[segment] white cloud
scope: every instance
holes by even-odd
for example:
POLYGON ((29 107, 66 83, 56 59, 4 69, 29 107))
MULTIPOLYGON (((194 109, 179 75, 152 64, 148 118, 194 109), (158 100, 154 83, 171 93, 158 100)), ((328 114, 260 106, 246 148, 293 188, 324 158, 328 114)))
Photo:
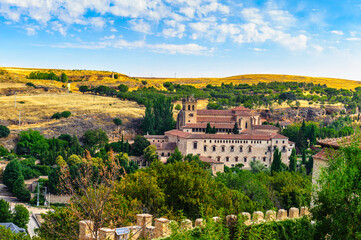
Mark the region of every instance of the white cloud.
POLYGON ((340 36, 344 35, 343 31, 336 30, 333 30, 329 32, 336 35, 340 35, 340 36))
POLYGON ((150 34, 151 32, 151 28, 150 24, 146 22, 145 23, 143 19, 138 20, 134 19, 130 21, 129 22, 131 26, 131 29, 135 31, 150 34))
POLYGON ((361 41, 361 38, 353 37, 351 38, 346 38, 347 41, 361 41))
POLYGON ((214 51, 213 47, 210 49, 204 46, 192 43, 190 44, 168 44, 164 43, 158 44, 149 44, 144 41, 135 41, 131 42, 120 38, 114 38, 111 36, 107 39, 102 39, 105 41, 99 42, 82 43, 78 44, 70 43, 65 43, 58 45, 53 45, 50 47, 59 48, 71 48, 94 49, 114 48, 121 49, 126 49, 143 48, 153 52, 169 54, 197 55, 211 55, 214 51))
POLYGON ((90 19, 90 24, 94 26, 94 27, 98 29, 102 29, 106 24, 106 22, 103 18, 99 17, 94 17, 90 19))
POLYGON ((113 32, 117 32, 117 28, 116 30, 113 26, 111 29, 110 27, 110 31, 113 32))
POLYGON ((65 27, 60 23, 56 21, 55 21, 51 23, 52 27, 51 27, 53 31, 58 32, 62 35, 65 36, 67 35, 67 28, 65 27))
POLYGON ((33 27, 26 27, 27 35, 32 36, 34 36, 36 33, 36 29, 33 27))

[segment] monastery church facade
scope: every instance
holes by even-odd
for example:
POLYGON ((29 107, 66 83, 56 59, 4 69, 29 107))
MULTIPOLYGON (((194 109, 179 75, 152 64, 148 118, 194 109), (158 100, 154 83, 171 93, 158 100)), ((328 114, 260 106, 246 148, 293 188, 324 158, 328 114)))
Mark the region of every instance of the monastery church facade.
POLYGON ((197 110, 197 100, 192 97, 182 100, 182 109, 179 113, 177 119, 177 129, 168 131, 163 135, 147 135, 145 136, 151 143, 157 147, 157 153, 161 162, 166 162, 167 158, 172 154, 177 146, 183 156, 188 154, 199 155, 201 160, 210 163, 214 172, 223 171, 215 168, 223 168, 223 164, 229 167, 233 167, 239 164, 243 164, 245 169, 250 169, 250 163, 257 160, 261 162, 267 167, 271 166, 274 151, 278 148, 282 154, 282 162, 288 165, 290 155, 295 144, 289 141, 288 138, 278 133, 280 129, 271 125, 262 125, 262 120, 259 113, 243 107, 239 107, 228 110, 197 110), (208 123, 217 130, 217 134, 210 134, 206 133, 206 128, 208 123), (232 130, 236 122, 239 129, 239 134, 233 134, 232 130))

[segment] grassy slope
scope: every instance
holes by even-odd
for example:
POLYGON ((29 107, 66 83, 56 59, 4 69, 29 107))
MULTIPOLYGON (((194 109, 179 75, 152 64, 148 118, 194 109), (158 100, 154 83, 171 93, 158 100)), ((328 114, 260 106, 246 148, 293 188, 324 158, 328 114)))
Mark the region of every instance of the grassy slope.
MULTIPOLYGON (((72 83, 72 91, 77 91, 77 86, 82 85, 96 86, 101 85, 116 86, 122 83, 128 85, 131 90, 136 88, 142 86, 141 80, 145 80, 148 82, 147 86, 154 86, 158 88, 163 88, 162 85, 165 82, 171 82, 179 84, 190 84, 200 88, 204 87, 208 84, 219 85, 223 83, 244 84, 255 84, 259 82, 271 82, 275 81, 284 82, 304 82, 308 83, 311 82, 317 84, 326 84, 330 87, 337 88, 353 89, 361 86, 361 82, 358 81, 332 78, 309 77, 303 76, 286 75, 266 74, 259 74, 241 75, 222 78, 138 78, 132 78, 119 73, 119 79, 112 79, 110 76, 112 72, 108 71, 76 70, 68 70, 52 69, 55 73, 59 75, 64 72, 69 76, 80 79, 85 75, 89 79, 85 81, 72 83)), ((42 80, 29 80, 25 78, 31 71, 49 71, 50 69, 11 68, 8 67, 4 68, 0 68, 7 71, 12 78, 12 82, 21 82, 25 83, 30 81, 36 84, 46 86, 62 87, 62 83, 54 81, 42 80)), ((1 82, 5 82, 0 79, 0 89, 1 87, 1 82)))

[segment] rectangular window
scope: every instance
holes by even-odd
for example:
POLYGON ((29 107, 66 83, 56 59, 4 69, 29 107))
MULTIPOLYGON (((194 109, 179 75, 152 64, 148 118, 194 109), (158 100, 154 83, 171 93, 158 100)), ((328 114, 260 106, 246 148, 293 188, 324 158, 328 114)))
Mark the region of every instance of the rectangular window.
POLYGON ((229 157, 226 157, 226 162, 229 162, 229 157))
POLYGON ((225 152, 225 146, 222 146, 221 150, 222 148, 222 152, 225 152))
POLYGON ((213 146, 212 149, 212 151, 216 151, 216 146, 213 146))
POLYGON ((245 158, 243 159, 246 164, 247 161, 247 157, 243 157, 245 158))
POLYGON ((234 152, 234 146, 231 146, 230 149, 231 152, 234 152))
POLYGON ((206 153, 207 149, 207 146, 204 146, 204 150, 206 153))
POLYGON ((193 145, 193 149, 197 149, 197 142, 194 142, 193 145))

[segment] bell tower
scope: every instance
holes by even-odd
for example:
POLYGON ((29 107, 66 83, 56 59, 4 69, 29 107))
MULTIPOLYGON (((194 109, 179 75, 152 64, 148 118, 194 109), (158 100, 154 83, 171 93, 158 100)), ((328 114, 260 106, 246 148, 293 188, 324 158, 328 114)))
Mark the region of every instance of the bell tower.
POLYGON ((197 100, 192 96, 190 97, 184 98, 182 101, 182 110, 184 111, 185 123, 185 124, 190 123, 196 123, 197 121, 197 100))

